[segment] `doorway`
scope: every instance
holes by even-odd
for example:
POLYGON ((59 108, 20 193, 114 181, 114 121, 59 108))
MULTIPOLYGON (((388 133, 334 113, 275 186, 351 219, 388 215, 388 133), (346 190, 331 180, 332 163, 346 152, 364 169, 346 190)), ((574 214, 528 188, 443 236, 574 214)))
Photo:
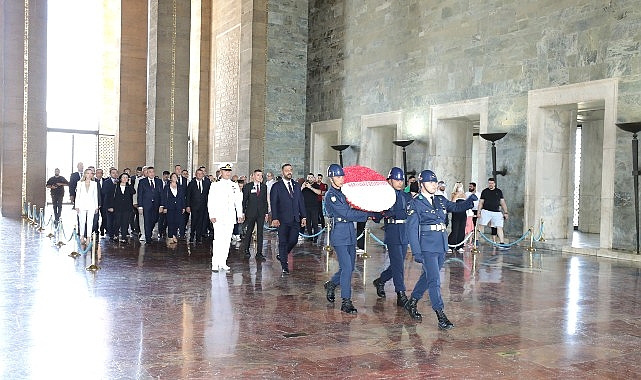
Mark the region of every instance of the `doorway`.
MULTIPOLYGON (((60 169, 60 175, 69 180, 71 174, 77 170, 76 166, 78 162, 83 162, 85 168, 92 166, 98 167, 98 131, 61 130, 49 129, 47 133, 47 144, 46 167, 47 178, 53 177, 55 168, 60 169)), ((65 195, 63 199, 69 201, 68 187, 65 187, 65 195)), ((47 191, 46 198, 47 204, 51 203, 50 191, 47 191)))
POLYGON ((570 239, 573 235, 575 172, 574 158, 577 149, 576 130, 578 123, 582 126, 578 213, 579 218, 578 231, 598 234, 599 248, 612 249, 613 233, 615 152, 616 148, 616 114, 617 82, 616 78, 597 81, 532 91, 528 92, 528 118, 524 210, 524 222, 530 226, 538 226, 541 220, 545 222, 545 236, 549 239, 570 239))

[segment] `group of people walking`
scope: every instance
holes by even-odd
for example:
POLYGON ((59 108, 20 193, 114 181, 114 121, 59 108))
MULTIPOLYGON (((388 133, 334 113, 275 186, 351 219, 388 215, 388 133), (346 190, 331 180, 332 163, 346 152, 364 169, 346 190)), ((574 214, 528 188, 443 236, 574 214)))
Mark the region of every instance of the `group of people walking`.
MULTIPOLYGON (((79 162, 78 172, 73 173, 68 183, 58 172, 46 183, 52 193, 56 223, 60 217, 60 188, 69 185, 71 199, 78 214, 79 235, 84 238, 90 225, 95 223, 101 206, 107 213, 107 232, 125 242, 130 228, 138 224, 146 242, 151 242, 153 228, 158 222, 160 231, 166 231, 168 243, 175 243, 180 236, 185 236, 187 216, 191 214, 190 242, 198 241, 209 232, 208 228, 213 230, 212 271, 230 271, 227 260, 235 225, 245 223, 245 233, 241 243, 246 257, 250 257, 249 248, 253 231, 257 234, 256 260, 266 260, 262 252, 263 223, 270 220, 278 235, 278 258, 283 275, 289 274, 288 256, 298 242, 300 230, 313 223, 316 228, 307 231, 316 232, 320 210, 311 210, 312 195, 324 199, 325 213, 330 223, 329 240, 337 255, 339 269, 324 285, 326 299, 334 304, 336 287, 340 287, 341 311, 350 314, 358 313, 351 296, 351 281, 355 264, 357 240, 354 224, 371 220, 384 223, 385 238, 390 264, 373 282, 378 297, 386 298, 385 283, 393 280, 397 306, 404 308, 413 319, 423 320, 417 304, 427 290, 440 329, 451 329, 453 325, 446 316, 440 290, 440 271, 444 265, 448 242, 447 227, 448 213, 452 213, 454 240, 459 244, 463 238, 459 231, 467 218, 466 210, 481 209, 480 224, 499 227, 507 216, 507 208, 501 191, 494 186, 494 179, 490 178, 489 187, 482 192, 480 202, 474 187, 464 194, 459 182, 450 200, 440 193, 436 174, 430 170, 423 170, 416 180, 413 191, 407 192, 404 171, 396 166, 390 170, 387 179, 397 195, 394 205, 384 212, 370 212, 352 208, 342 191, 345 173, 339 164, 331 164, 328 168, 329 187, 313 186, 313 173, 303 185, 292 179, 293 169, 291 164, 282 165, 282 178, 263 183, 262 170, 252 172, 251 181, 244 185, 232 180, 232 164, 222 164, 213 182, 200 167, 190 181, 178 164, 174 173, 164 172, 162 179, 155 176, 154 167, 139 168, 140 173, 131 177, 127 170, 120 173, 115 169, 110 170, 110 178, 105 181, 94 178, 94 168, 84 169, 79 162), (404 263, 409 245, 414 261, 421 264, 423 271, 408 298, 404 278, 404 263), (304 190, 310 191, 309 196, 304 196, 304 190)), ((498 237, 503 241, 502 228, 498 237)))

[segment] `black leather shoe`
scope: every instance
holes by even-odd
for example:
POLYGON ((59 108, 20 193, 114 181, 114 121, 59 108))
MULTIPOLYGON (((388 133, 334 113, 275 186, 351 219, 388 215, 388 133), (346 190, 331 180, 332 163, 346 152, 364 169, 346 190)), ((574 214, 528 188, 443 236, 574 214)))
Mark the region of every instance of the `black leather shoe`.
POLYGON ((266 261, 266 257, 262 254, 258 253, 257 255, 256 253, 255 259, 258 261, 266 261))
POLYGON ((404 307, 412 318, 418 320, 422 320, 422 316, 417 310, 417 304, 418 300, 414 298, 411 298, 405 303, 404 307))
POLYGON ((281 260, 280 255, 277 255, 276 258, 279 262, 281 260))
POLYGON ((437 315, 439 329, 444 330, 448 330, 454 327, 453 323, 449 321, 449 320, 445 314, 442 310, 438 310, 440 311, 435 311, 437 315))
POLYGON ((289 272, 288 268, 283 268, 282 270, 282 274, 284 275, 288 275, 290 274, 290 270, 289 272))
POLYGON ((341 311, 350 314, 355 314, 357 313, 357 309, 353 306, 351 299, 347 299, 343 298, 342 300, 341 311))
POLYGON ((330 302, 335 302, 335 292, 336 284, 330 281, 326 281, 328 282, 325 282, 324 287, 326 291, 326 299, 330 302))
POLYGON ((376 288, 376 292, 378 297, 383 298, 387 297, 384 289, 384 284, 385 283, 381 282, 380 277, 373 281, 373 283, 376 288))
POLYGON ((402 307, 404 307, 408 299, 404 291, 395 292, 397 293, 397 306, 402 307))

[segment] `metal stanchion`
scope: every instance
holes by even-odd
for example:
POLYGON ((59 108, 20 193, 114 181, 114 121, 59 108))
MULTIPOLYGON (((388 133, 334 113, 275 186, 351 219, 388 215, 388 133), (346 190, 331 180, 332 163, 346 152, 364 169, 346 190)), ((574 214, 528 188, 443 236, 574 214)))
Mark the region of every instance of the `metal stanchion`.
MULTIPOLYGON (((74 259, 80 256, 80 255, 77 251, 73 251, 67 256, 74 258, 74 259)), ((76 229, 75 226, 72 233, 72 237, 76 235, 76 229)), ((61 241, 59 241, 59 245, 61 244, 63 245, 66 244, 61 241)), ((78 250, 81 250, 81 248, 82 247, 78 246, 78 250)), ((61 225, 60 223, 59 226, 61 225)))
POLYGON ((371 256, 368 254, 369 238, 370 229, 369 227, 365 227, 363 234, 364 233, 363 239, 364 237, 364 253, 361 254, 362 258, 365 259, 369 258, 371 256))
POLYGON ((544 222, 543 218, 541 218, 540 223, 540 229, 541 233, 539 241, 542 242, 546 241, 545 240, 544 235, 544 222))
POLYGON ((473 254, 477 254, 479 253, 478 244, 478 230, 476 226, 475 225, 473 232, 474 232, 473 237, 473 246, 470 252, 473 254))
POLYGON ((330 239, 331 223, 327 222, 326 225, 326 244, 324 248, 323 249, 329 254, 332 250, 332 248, 330 244, 330 239))
POLYGON ((33 209, 32 214, 33 216, 32 221, 32 225, 37 225, 37 207, 34 203, 32 206, 33 209))
POLYGON ((27 209, 27 220, 31 223, 33 218, 32 213, 32 211, 31 202, 28 202, 27 209))
POLYGON ((24 202, 22 206, 22 217, 23 219, 27 219, 28 217, 28 206, 27 202, 24 202))
POLYGON ((532 252, 536 251, 536 248, 534 248, 534 241, 533 226, 529 228, 530 234, 530 246, 526 249, 528 252, 532 252))
POLYGON ((86 270, 91 271, 95 271, 100 269, 96 264, 96 253, 97 249, 96 238, 96 234, 92 232, 92 264, 87 267, 86 270))
POLYGON ((44 229, 43 225, 45 217, 44 212, 44 208, 40 208, 40 212, 39 225, 38 231, 42 232, 44 229))

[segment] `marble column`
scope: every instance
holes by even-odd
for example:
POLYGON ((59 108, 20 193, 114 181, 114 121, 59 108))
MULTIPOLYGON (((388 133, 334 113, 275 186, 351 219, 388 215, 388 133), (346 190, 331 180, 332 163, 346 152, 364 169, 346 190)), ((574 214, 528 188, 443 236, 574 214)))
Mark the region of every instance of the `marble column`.
POLYGON ((148 9, 148 0, 128 0, 121 2, 121 27, 119 101, 119 124, 116 139, 118 162, 117 166, 121 168, 128 167, 133 168, 146 164, 146 140, 147 50, 148 38, 147 31, 148 9))
POLYGON ((3 216, 16 217, 21 215, 23 202, 31 202, 39 208, 45 206, 45 199, 46 115, 46 104, 47 0, 1 0, 0 5, 0 81, 0 139, 1 211, 3 216))
POLYGON ((158 171, 163 170, 173 171, 173 164, 186 165, 188 142, 190 34, 191 19, 190 0, 152 0, 150 4, 148 108, 147 133, 147 162, 155 165, 158 171))

